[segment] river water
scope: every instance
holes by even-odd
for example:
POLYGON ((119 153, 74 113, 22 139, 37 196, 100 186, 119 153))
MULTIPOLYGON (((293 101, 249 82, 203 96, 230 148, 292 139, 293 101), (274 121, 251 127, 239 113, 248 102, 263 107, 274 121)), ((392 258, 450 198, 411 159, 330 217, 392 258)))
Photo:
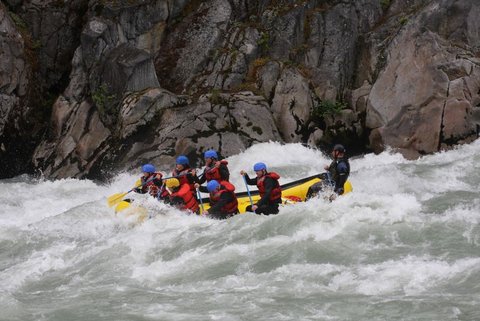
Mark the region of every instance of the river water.
MULTIPOLYGON (((304 320, 480 320, 480 140, 453 150, 409 161, 394 153, 370 154, 351 160, 353 192, 330 203, 319 197, 308 202, 282 208, 279 214, 274 216, 242 215, 223 221, 188 215, 152 200, 143 200, 154 216, 142 224, 115 215, 106 204, 106 196, 130 189, 141 173, 121 173, 108 184, 72 179, 51 181, 20 177, 0 182, 0 320, 304 320)), ((252 175, 251 165, 262 160, 282 176, 282 183, 321 172, 329 159, 320 152, 295 144, 266 143, 257 145, 227 160, 238 192, 245 190, 239 171, 244 168, 252 175)))

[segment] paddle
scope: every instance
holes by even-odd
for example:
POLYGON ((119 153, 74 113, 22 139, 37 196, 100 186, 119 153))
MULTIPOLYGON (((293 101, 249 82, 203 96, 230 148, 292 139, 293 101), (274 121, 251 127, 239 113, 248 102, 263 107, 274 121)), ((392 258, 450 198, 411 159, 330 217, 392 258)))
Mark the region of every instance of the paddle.
POLYGON ((164 180, 161 187, 158 190, 156 198, 159 200, 161 200, 161 195, 165 189, 165 180, 164 180))
POLYGON ((126 192, 122 193, 117 193, 110 196, 107 199, 108 206, 111 207, 115 205, 120 202, 123 198, 125 196, 136 189, 137 188, 142 187, 156 178, 154 177, 137 186, 126 192))
POLYGON ((200 202, 201 212, 200 214, 202 214, 206 211, 204 211, 203 201, 200 193, 199 188, 196 188, 197 196, 199 198, 200 202))
POLYGON ((246 179, 245 175, 242 175, 246 188, 247 193, 250 201, 251 206, 253 207, 253 202, 250 192, 246 179))

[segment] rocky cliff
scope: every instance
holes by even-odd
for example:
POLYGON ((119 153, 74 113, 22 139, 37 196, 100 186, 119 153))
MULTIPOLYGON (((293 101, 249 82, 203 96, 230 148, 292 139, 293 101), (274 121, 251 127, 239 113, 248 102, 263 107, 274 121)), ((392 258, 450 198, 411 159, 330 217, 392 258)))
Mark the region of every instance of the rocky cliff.
POLYGON ((69 177, 103 178, 113 171, 134 168, 147 161, 165 168, 171 167, 175 155, 187 154, 195 163, 206 149, 215 148, 224 156, 233 155, 258 141, 300 142, 323 148, 342 141, 353 154, 370 150, 379 152, 390 146, 410 158, 431 153, 478 138, 480 122, 480 2, 468 0, 319 0, 315 1, 283 0, 72 0, 8 0, 0 2, 0 142, 1 178, 37 170, 52 178, 69 177))

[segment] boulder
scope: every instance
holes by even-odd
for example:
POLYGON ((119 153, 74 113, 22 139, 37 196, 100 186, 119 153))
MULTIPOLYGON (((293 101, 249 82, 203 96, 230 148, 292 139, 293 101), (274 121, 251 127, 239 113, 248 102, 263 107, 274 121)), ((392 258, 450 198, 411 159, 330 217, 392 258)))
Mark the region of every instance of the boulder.
POLYGON ((472 32, 479 22, 470 18, 470 11, 479 10, 468 1, 444 1, 440 4, 436 3, 426 6, 421 12, 411 18, 388 48, 388 58, 385 68, 381 71, 368 96, 366 126, 373 129, 370 142, 374 149, 381 150, 386 146, 397 148, 409 156, 435 152, 447 145, 454 144, 465 138, 476 136, 478 123, 471 116, 479 94, 479 62, 472 51, 451 46, 461 39, 469 44, 469 37, 477 41, 478 35, 472 32), (449 26, 443 24, 445 12, 449 12, 449 26))
POLYGON ((274 118, 281 135, 286 142, 300 142, 302 138, 301 134, 302 130, 310 116, 313 104, 308 82, 296 69, 287 68, 282 73, 277 83, 274 96, 271 107, 274 118))
POLYGON ((154 129, 148 132, 149 137, 142 137, 142 142, 136 142, 123 150, 121 155, 117 157, 117 165, 119 169, 149 161, 160 167, 169 168, 177 155, 182 154, 189 156, 192 164, 200 164, 201 155, 208 149, 215 149, 225 157, 238 153, 255 142, 276 141, 280 138, 271 113, 264 98, 248 92, 231 95, 223 93, 220 98, 209 95, 202 96, 197 103, 178 106, 163 107, 156 120, 154 129))
POLYGON ((36 148, 33 159, 35 166, 42 169, 43 174, 49 177, 55 177, 59 178, 68 177, 84 177, 97 162, 98 158, 104 155, 105 149, 108 148, 107 140, 111 135, 110 131, 103 125, 95 108, 86 102, 70 104, 64 97, 59 97, 54 106, 52 122, 56 125, 53 131, 57 134, 53 141, 45 141, 36 148))

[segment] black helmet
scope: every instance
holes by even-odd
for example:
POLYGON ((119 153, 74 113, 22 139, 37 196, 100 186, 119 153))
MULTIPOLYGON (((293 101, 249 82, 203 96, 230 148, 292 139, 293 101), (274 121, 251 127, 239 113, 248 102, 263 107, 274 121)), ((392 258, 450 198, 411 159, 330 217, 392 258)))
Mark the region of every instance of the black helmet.
POLYGON ((344 146, 340 144, 336 144, 333 149, 333 151, 338 151, 342 153, 346 152, 345 151, 345 150, 344 146))

